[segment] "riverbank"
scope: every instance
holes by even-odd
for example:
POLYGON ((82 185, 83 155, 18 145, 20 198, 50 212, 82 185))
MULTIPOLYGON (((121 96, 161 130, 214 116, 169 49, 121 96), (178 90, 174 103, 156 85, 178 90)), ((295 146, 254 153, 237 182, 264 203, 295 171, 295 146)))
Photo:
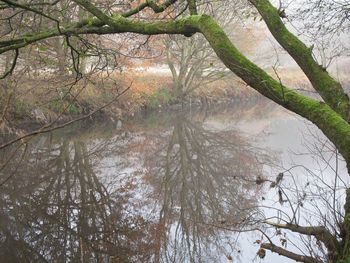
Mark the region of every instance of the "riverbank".
MULTIPOLYGON (((127 74, 123 72, 110 74, 88 75, 78 81, 74 77, 45 75, 19 78, 7 80, 5 94, 1 99, 0 106, 2 114, 0 118, 0 130, 1 134, 21 133, 38 129, 46 125, 55 125, 65 123, 77 119, 85 117, 90 119, 119 121, 123 121, 142 111, 163 111, 169 108, 180 108, 187 105, 200 106, 206 107, 210 105, 253 100, 260 98, 259 94, 248 87, 238 79, 233 77, 228 80, 219 80, 206 87, 194 91, 193 95, 187 98, 185 102, 181 102, 176 98, 171 76, 163 73, 130 70, 127 74)), ((298 72, 287 71, 278 76, 288 85, 304 90, 310 90, 310 86, 304 77, 298 72)))
MULTIPOLYGON (((78 81, 74 77, 60 76, 35 76, 31 78, 25 77, 16 80, 12 79, 6 83, 7 89, 1 99, 0 106, 2 113, 0 128, 2 134, 32 130, 53 123, 58 124, 63 123, 86 116, 91 119, 99 119, 124 120, 133 116, 140 111, 161 110, 170 106, 179 105, 179 101, 175 96, 171 77, 165 74, 150 73, 131 71, 127 73, 118 73, 107 75, 103 74, 86 76, 78 81)), ((254 97, 254 92, 237 82, 233 90, 225 81, 219 81, 203 90, 198 90, 184 103, 190 103, 194 105, 220 103, 236 99, 254 97)))

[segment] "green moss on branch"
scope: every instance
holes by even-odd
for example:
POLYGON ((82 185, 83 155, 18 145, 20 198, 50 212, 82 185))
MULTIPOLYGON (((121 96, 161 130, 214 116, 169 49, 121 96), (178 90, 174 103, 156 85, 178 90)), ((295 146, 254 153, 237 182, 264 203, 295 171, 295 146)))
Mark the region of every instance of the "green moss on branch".
POLYGON ((256 8, 262 17, 274 37, 279 43, 291 56, 297 63, 313 85, 314 89, 318 91, 320 95, 329 106, 340 114, 346 121, 349 121, 350 105, 349 98, 342 88, 341 84, 329 75, 327 71, 314 60, 311 50, 297 37, 288 30, 281 19, 279 14, 279 10, 272 5, 269 0, 249 0, 256 8))
POLYGON ((227 67, 249 85, 263 95, 269 98, 284 107, 304 117, 312 122, 323 131, 326 136, 336 145, 340 152, 346 160, 350 169, 350 125, 342 116, 333 110, 330 106, 326 104, 302 95, 293 90, 288 88, 277 81, 270 76, 263 70, 249 60, 234 46, 220 26, 209 16, 201 16, 198 26, 218 56, 227 67))

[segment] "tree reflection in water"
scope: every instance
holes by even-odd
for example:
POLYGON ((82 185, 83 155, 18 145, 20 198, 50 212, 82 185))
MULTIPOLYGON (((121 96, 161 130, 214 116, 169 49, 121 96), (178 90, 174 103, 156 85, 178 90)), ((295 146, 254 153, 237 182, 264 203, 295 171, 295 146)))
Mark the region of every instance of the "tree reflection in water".
POLYGON ((104 146, 100 145, 98 150, 89 151, 85 142, 77 140, 63 140, 50 148, 34 149, 27 155, 26 165, 19 168, 15 178, 4 185, 1 190, 0 255, 2 262, 147 262, 150 258, 149 254, 144 252, 150 250, 152 246, 152 240, 150 236, 152 224, 144 221, 142 217, 128 216, 122 208, 129 201, 124 195, 109 191, 106 185, 102 184, 94 171, 92 159, 97 160, 104 146))
POLYGON ((262 167, 261 160, 267 158, 261 152, 249 146, 235 130, 221 132, 204 129, 201 123, 192 123, 181 115, 176 119, 172 134, 166 141, 162 150, 156 149, 156 155, 149 158, 148 164, 152 182, 158 190, 160 206, 159 226, 162 230, 158 237, 159 254, 156 261, 169 262, 182 262, 186 261, 195 262, 219 262, 223 255, 227 255, 227 250, 232 251, 232 233, 227 234, 221 229, 230 227, 241 228, 250 223, 250 217, 258 211, 250 207, 256 207, 258 188, 256 184, 256 178, 262 178, 262 167))
POLYGON ((21 164, 17 165, 18 159, 14 158, 2 171, 1 181, 13 172, 13 176, 1 186, 0 211, 0 258, 5 262, 198 262, 217 260, 230 254, 236 245, 232 232, 225 232, 221 228, 230 227, 239 228, 248 225, 253 214, 258 212, 249 207, 256 207, 258 186, 254 181, 262 176, 262 159, 266 157, 259 151, 251 147, 234 131, 212 131, 203 128, 202 123, 193 123, 182 116, 175 118, 174 128, 162 127, 159 135, 152 134, 152 130, 139 137, 121 131, 116 135, 96 139, 81 135, 77 136, 58 135, 54 138, 45 136, 29 145, 21 164), (131 182, 139 175, 152 191, 147 196, 147 200, 141 200, 140 204, 146 203, 155 209, 147 211, 154 217, 145 216, 144 212, 134 213, 131 202, 145 197, 131 194, 142 190, 143 185, 136 185, 131 182), (142 169, 130 170, 129 183, 120 184, 121 178, 126 176, 121 171, 126 167, 136 165, 129 159, 130 151, 137 157, 135 162, 141 163, 142 169), (106 167, 101 168, 102 164, 107 165, 112 174, 106 175, 106 167))

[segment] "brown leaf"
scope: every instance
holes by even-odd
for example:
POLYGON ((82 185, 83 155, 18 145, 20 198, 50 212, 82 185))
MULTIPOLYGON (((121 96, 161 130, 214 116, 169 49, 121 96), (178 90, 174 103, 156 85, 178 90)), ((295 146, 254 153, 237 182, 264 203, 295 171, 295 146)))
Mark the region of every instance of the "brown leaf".
POLYGON ((265 249, 261 248, 260 248, 257 253, 258 256, 262 259, 265 257, 266 253, 265 249))

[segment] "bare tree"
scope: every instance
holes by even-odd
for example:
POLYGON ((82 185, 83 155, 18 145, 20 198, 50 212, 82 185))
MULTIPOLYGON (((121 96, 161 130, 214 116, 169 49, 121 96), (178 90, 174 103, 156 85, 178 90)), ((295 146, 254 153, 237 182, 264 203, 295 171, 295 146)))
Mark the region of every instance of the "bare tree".
MULTIPOLYGON (((232 79, 232 75, 216 56, 208 42, 206 42, 202 35, 196 35, 190 38, 175 35, 169 36, 164 40, 166 51, 166 61, 171 72, 174 83, 176 97, 182 100, 188 95, 199 88, 203 90, 210 84, 219 80, 226 81, 224 80, 232 79)), ((220 1, 214 1, 199 6, 199 10, 210 14, 226 29, 231 28, 230 33, 235 31, 231 29, 250 11, 243 1, 234 2, 220 1)))

